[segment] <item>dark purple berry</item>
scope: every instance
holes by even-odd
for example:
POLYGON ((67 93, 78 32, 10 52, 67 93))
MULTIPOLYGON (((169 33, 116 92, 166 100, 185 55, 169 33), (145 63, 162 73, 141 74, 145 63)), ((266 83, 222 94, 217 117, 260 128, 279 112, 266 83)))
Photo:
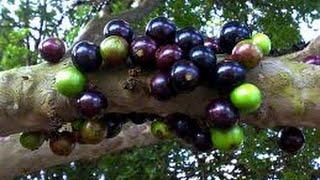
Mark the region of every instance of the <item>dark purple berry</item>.
POLYGON ((246 72, 247 72, 244 66, 235 61, 222 61, 217 64, 215 79, 216 79, 216 84, 218 89, 224 91, 228 92, 234 88, 235 87, 241 84, 245 81, 246 76, 246 72))
POLYGON ((168 71, 173 64, 177 61, 182 59, 183 55, 183 53, 182 49, 178 46, 174 44, 172 45, 166 45, 159 48, 158 49, 156 52, 155 57, 156 55, 156 68, 162 71, 168 71))
POLYGON ((169 75, 165 73, 159 73, 155 75, 154 75, 150 81, 150 92, 153 97, 159 100, 166 100, 170 98, 174 93, 173 92, 169 75))
POLYGON ((157 47, 156 43, 150 38, 146 36, 141 36, 136 38, 132 41, 130 50, 131 56, 132 59, 134 64, 136 64, 144 66, 149 66, 154 64, 155 58, 155 54, 157 47))
POLYGON ((184 28, 178 31, 177 32, 175 38, 175 43, 187 54, 193 47, 204 44, 203 36, 192 27, 186 27, 188 28, 184 28))
POLYGON ((147 35, 153 39, 157 44, 164 44, 173 43, 176 31, 176 27, 175 24, 166 18, 164 17, 158 17, 153 19, 152 19, 148 24, 146 28, 146 35, 147 35))
POLYGON ((81 41, 74 46, 72 52, 72 61, 75 67, 77 67, 80 71, 87 72, 92 72, 97 71, 100 67, 102 63, 102 59, 99 46, 96 45, 90 42, 85 41, 81 41))
POLYGON ((75 139, 73 134, 69 132, 65 131, 65 132, 60 133, 51 138, 50 141, 49 145, 52 152, 57 155, 62 156, 68 156, 73 150, 75 146, 75 139))
POLYGON ((290 153, 294 153, 301 149, 303 146, 305 142, 305 139, 302 131, 297 128, 293 127, 289 127, 282 129, 280 132, 280 137, 278 142, 279 146, 282 150, 287 152, 290 153))
POLYGON ((227 23, 222 27, 220 34, 219 45, 222 51, 225 53, 231 54, 231 53, 233 49, 237 43, 244 39, 247 39, 251 37, 251 31, 248 27, 247 25, 240 23, 236 21, 232 21, 227 23))
POLYGON ((170 130, 172 130, 177 136, 186 140, 192 138, 192 136, 199 128, 197 125, 195 120, 184 114, 180 113, 175 113, 168 115, 165 119, 165 121, 168 125, 170 130))
POLYGON ((57 38, 49 38, 44 40, 40 43, 40 44, 38 48, 40 54, 43 59, 47 61, 52 63, 56 63, 59 62, 64 55, 65 53, 65 46, 63 41, 57 38))
POLYGON ((311 56, 307 56, 304 60, 303 62, 309 64, 320 65, 320 55, 309 55, 311 56))
POLYGON ((197 46, 191 49, 189 54, 189 58, 200 70, 202 78, 204 78, 208 79, 208 77, 212 77, 215 71, 217 58, 216 57, 215 53, 208 48, 202 45, 201 46, 197 46))
POLYGON ((132 28, 131 28, 129 23, 124 20, 120 19, 114 19, 110 21, 109 21, 104 28, 104 32, 103 32, 106 37, 113 35, 120 36, 127 40, 129 42, 131 42, 134 34, 132 28))
POLYGON ((222 51, 219 45, 219 39, 215 37, 211 38, 206 38, 204 42, 204 46, 210 49, 217 54, 221 54, 222 52, 222 51))
POLYGON ((206 132, 204 132, 200 130, 201 131, 199 131, 195 133, 194 132, 193 139, 193 144, 198 150, 203 151, 207 151, 212 149, 212 143, 210 135, 210 133, 206 132))
POLYGON ((107 130, 107 134, 106 137, 108 138, 112 138, 119 134, 121 131, 123 121, 124 117, 120 114, 116 113, 107 113, 100 119, 106 123, 107 130))
POLYGON ((215 99, 209 103, 206 108, 206 115, 207 123, 211 126, 224 129, 229 128, 235 125, 239 119, 239 113, 238 111, 229 101, 221 99, 215 99))
POLYGON ((90 118, 100 114, 103 110, 103 109, 107 108, 108 102, 107 104, 107 99, 101 92, 95 91, 88 91, 80 94, 76 101, 76 105, 78 110, 80 114, 88 118, 90 118))
POLYGON ((172 66, 170 75, 173 88, 178 92, 183 92, 192 91, 198 84, 200 76, 200 72, 198 68, 190 61, 183 60, 179 60, 181 61, 178 61, 172 66))

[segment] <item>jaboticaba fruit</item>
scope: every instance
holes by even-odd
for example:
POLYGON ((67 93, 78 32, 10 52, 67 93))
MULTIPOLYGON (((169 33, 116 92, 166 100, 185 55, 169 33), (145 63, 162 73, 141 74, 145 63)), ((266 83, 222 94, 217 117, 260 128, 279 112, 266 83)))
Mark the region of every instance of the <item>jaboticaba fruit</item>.
POLYGON ((103 59, 105 64, 108 65, 115 66, 120 64, 125 63, 126 60, 128 56, 129 50, 129 45, 125 39, 119 36, 113 36, 115 35, 111 36, 110 36, 103 40, 100 45, 100 49, 101 55, 103 59))
POLYGON ((73 47, 72 52, 72 61, 75 67, 77 67, 80 71, 85 72, 92 72, 97 71, 100 67, 102 63, 102 59, 99 46, 87 41, 83 41, 79 42, 73 47))
POLYGON ((43 143, 45 140, 44 134, 40 132, 25 132, 20 135, 20 143, 23 147, 31 150, 35 150, 39 148, 43 143))
POLYGON ((195 133, 194 132, 193 139, 193 144, 198 150, 203 151, 207 151, 211 149, 212 149, 212 142, 210 137, 210 133, 208 133, 203 131, 199 131, 195 133))
POLYGON ((214 147, 220 150, 230 150, 234 148, 236 148, 243 143, 244 139, 244 134, 242 128, 237 125, 229 129, 221 129, 213 128, 210 130, 211 134, 211 139, 214 147))
POLYGON ((64 156, 68 156, 73 150, 75 146, 75 140, 73 134, 69 132, 63 132, 53 136, 50 140, 50 141, 49 145, 52 152, 57 155, 64 156))
POLYGON ((169 127, 169 129, 176 133, 177 136, 183 138, 192 138, 192 136, 195 132, 195 131, 199 129, 195 121, 188 116, 184 114, 180 113, 174 113, 167 116, 164 121, 169 127))
POLYGON ((165 100, 170 98, 174 93, 171 84, 170 78, 168 74, 166 73, 156 73, 158 74, 154 75, 150 81, 150 92, 152 96, 159 100, 165 100))
POLYGON ((153 123, 152 121, 151 128, 151 133, 157 137, 162 139, 166 139, 171 137, 172 135, 169 130, 169 127, 164 122, 160 121, 154 121, 153 123))
POLYGON ((63 41, 57 38, 49 38, 44 40, 40 43, 40 44, 38 48, 40 54, 43 59, 47 61, 52 63, 56 63, 59 62, 64 55, 65 53, 65 46, 63 41))
POLYGON ((182 59, 183 55, 183 53, 182 49, 178 46, 174 44, 172 45, 168 45, 162 46, 157 50, 155 55, 156 57, 156 68, 162 71, 168 71, 173 64, 177 61, 182 59))
POLYGON ((153 65, 155 62, 155 54, 157 47, 156 43, 150 37, 146 36, 139 36, 132 41, 130 51, 131 57, 134 63, 139 65, 146 66, 153 65))
POLYGON ((208 123, 212 126, 223 129, 229 128, 235 125, 239 119, 239 115, 238 111, 229 101, 222 99, 214 99, 207 105, 206 110, 206 118, 208 123))
POLYGON ((226 53, 230 54, 235 45, 242 40, 250 38, 251 34, 251 30, 244 24, 234 21, 233 21, 226 23, 222 28, 220 34, 219 43, 220 47, 224 53, 226 53))
POLYGON ((104 32, 103 32, 106 37, 114 35, 123 37, 127 42, 131 42, 131 41, 133 37, 133 33, 134 35, 132 28, 131 28, 129 23, 121 19, 114 19, 110 21, 109 21, 104 28, 104 32))
POLYGON ((104 122, 97 120, 89 120, 85 121, 81 129, 80 130, 81 142, 88 144, 96 144, 102 141, 105 137, 107 132, 106 128, 106 124, 104 122))
POLYGON ((108 103, 106 98, 103 93, 96 91, 94 91, 90 90, 92 91, 87 91, 80 94, 78 98, 76 100, 76 104, 77 108, 81 115, 85 116, 83 117, 91 118, 95 116, 100 114, 105 108, 107 108, 108 103))
POLYGON ((119 134, 121 131, 123 121, 124 123, 124 118, 126 118, 122 115, 117 113, 107 113, 99 120, 105 122, 107 129, 107 138, 112 138, 119 134))
POLYGON ((216 66, 216 56, 214 52, 208 48, 202 45, 201 46, 197 46, 191 49, 189 55, 189 60, 191 60, 200 70, 202 78, 206 78, 211 77, 215 74, 214 73, 216 66))
POLYGON ((249 69, 256 67, 260 62, 263 56, 262 52, 257 46, 253 44, 251 40, 244 40, 246 41, 239 42, 234 48, 232 52, 231 58, 237 61, 249 69))
POLYGON ((247 72, 244 66, 235 61, 230 61, 224 60, 226 61, 219 62, 217 65, 215 79, 216 83, 216 87, 221 91, 228 92, 234 88, 235 87, 242 84, 245 80, 246 76, 246 72, 247 72))
POLYGON ((308 64, 319 65, 320 65, 320 55, 311 55, 309 56, 308 56, 302 61, 308 64))
POLYGON ((178 61, 171 67, 171 70, 170 75, 173 87, 177 92, 184 92, 193 90, 198 84, 200 77, 200 72, 198 68, 190 61, 182 60, 178 61))
POLYGON ((266 35, 262 33, 259 33, 255 34, 252 38, 253 44, 257 45, 260 49, 264 55, 268 55, 270 53, 271 49, 271 42, 270 38, 266 35))
POLYGON ((280 135, 278 143, 280 148, 284 151, 291 153, 295 153, 296 152, 302 148, 305 142, 305 139, 303 134, 302 131, 297 128, 293 127, 288 127, 286 128, 285 128, 280 131, 280 135))
POLYGON ((176 31, 176 27, 175 24, 166 18, 164 17, 158 17, 153 19, 148 23, 148 24, 146 28, 146 35, 147 35, 153 39, 157 44, 164 44, 173 43, 176 31))
POLYGON ((260 106, 262 101, 262 96, 260 90, 254 85, 249 83, 245 83, 235 88, 231 93, 230 97, 231 101, 235 107, 239 109, 242 112, 248 113, 256 111, 260 106))
POLYGON ((198 32, 192 27, 187 27, 177 31, 175 38, 175 42, 186 54, 187 57, 190 49, 191 50, 194 47, 199 45, 203 45, 204 44, 204 40, 201 34, 198 32))
POLYGON ((55 87, 58 92, 63 95, 69 97, 73 97, 77 95, 84 90, 86 82, 86 78, 85 77, 77 68, 73 67, 70 67, 63 69, 56 74, 55 79, 55 87))
POLYGON ((216 53, 214 54, 221 54, 222 52, 222 51, 219 45, 219 39, 215 37, 211 37, 213 38, 206 38, 204 42, 204 46, 210 49, 214 52, 216 53))

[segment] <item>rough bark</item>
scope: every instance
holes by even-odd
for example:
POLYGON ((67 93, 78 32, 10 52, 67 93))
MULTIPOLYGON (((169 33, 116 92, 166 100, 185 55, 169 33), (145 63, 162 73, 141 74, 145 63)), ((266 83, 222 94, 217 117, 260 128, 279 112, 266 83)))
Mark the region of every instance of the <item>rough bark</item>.
MULTIPOLYGON (((264 103, 257 113, 243 116, 243 121, 252 124, 262 127, 270 127, 280 125, 319 127, 320 121, 318 114, 320 110, 320 67, 301 63, 302 59, 308 55, 319 53, 320 45, 320 36, 303 51, 280 57, 265 58, 258 67, 250 71, 248 75, 248 81, 257 85, 263 91, 264 103)), ((24 131, 48 129, 53 127, 61 122, 71 121, 77 116, 71 100, 59 95, 54 89, 55 73, 65 67, 70 65, 70 58, 66 57, 64 61, 57 65, 52 65, 44 63, 35 66, 18 68, 7 71, 0 72, 0 135, 8 135, 24 131)), ((123 85, 129 79, 128 70, 125 66, 113 69, 105 68, 96 73, 88 75, 88 79, 107 95, 109 102, 108 112, 149 112, 164 115, 174 112, 182 112, 198 119, 203 118, 204 108, 209 101, 216 96, 216 92, 210 87, 202 85, 192 92, 187 94, 181 94, 165 102, 157 101, 149 95, 147 83, 151 73, 142 73, 133 79, 137 83, 133 90, 124 89, 123 85)), ((1 142, 0 151, 0 177, 11 177, 15 175, 78 159, 96 157, 104 153, 117 151, 135 146, 146 145, 157 141, 149 132, 147 124, 140 126, 130 126, 122 130, 122 134, 110 140, 106 140, 97 146, 79 145, 70 157, 58 157, 52 154, 46 144, 37 151, 31 152, 22 148, 17 141, 17 135, 13 135, 1 142)), ((88 40, 98 43, 103 39, 102 34, 103 25, 115 16, 106 13, 98 18, 91 21, 76 40, 88 40)), ((143 17, 163 1, 147 0, 142 2, 142 6, 119 15, 130 22, 135 22, 143 17)))

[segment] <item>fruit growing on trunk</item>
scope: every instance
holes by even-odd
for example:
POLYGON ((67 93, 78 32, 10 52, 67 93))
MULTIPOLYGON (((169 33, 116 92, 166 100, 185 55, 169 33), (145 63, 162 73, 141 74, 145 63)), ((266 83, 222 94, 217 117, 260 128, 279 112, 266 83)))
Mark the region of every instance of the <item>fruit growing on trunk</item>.
POLYGON ((89 120, 85 121, 81 129, 80 130, 81 142, 88 144, 97 144, 101 142, 105 137, 107 133, 106 128, 106 126, 104 122, 96 120, 89 120))
POLYGON ((119 36, 116 36, 112 35, 103 40, 100 45, 100 52, 105 64, 107 65, 114 66, 124 63, 125 63, 126 60, 128 56, 129 50, 129 45, 125 39, 119 36))
POLYGON ((176 31, 176 27, 175 24, 168 19, 164 17, 158 17, 153 19, 147 24, 146 31, 146 35, 150 37, 158 44, 168 44, 173 42, 174 40, 175 35, 176 31))
POLYGON ((124 20, 120 19, 114 19, 110 21, 109 21, 104 28, 103 35, 104 33, 105 37, 108 37, 113 35, 120 36, 125 39, 126 39, 127 42, 131 42, 132 39, 134 34, 132 28, 131 28, 129 23, 124 20))
POLYGON ((20 143, 23 147, 31 150, 35 150, 39 148, 44 143, 45 139, 45 137, 43 133, 41 132, 25 132, 20 135, 20 143))
POLYGON ((50 140, 50 141, 49 145, 52 152, 57 155, 62 156, 66 156, 70 155, 73 150, 75 146, 75 140, 73 135, 69 132, 63 132, 53 136, 50 140))
POLYGON ((282 150, 287 152, 290 153, 294 153, 301 149, 303 146, 305 142, 305 139, 303 134, 302 131, 297 128, 293 127, 286 127, 281 130, 279 134, 280 136, 278 142, 279 146, 282 150))
POLYGON ((80 94, 78 98, 76 100, 76 104, 77 108, 81 115, 85 116, 83 117, 91 118, 95 116, 100 114, 107 106, 108 105, 107 98, 101 92, 95 91, 88 91, 80 94))
POLYGON ((68 97, 74 97, 84 90, 86 83, 86 79, 84 75, 74 67, 69 67, 64 69, 63 69, 56 74, 55 79, 55 89, 61 94, 68 97))

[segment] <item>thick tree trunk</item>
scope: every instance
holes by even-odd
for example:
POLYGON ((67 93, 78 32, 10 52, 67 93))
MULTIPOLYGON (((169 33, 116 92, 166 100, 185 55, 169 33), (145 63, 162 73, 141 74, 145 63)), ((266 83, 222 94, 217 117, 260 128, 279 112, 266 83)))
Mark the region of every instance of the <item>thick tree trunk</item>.
MULTIPOLYGON (((250 71, 248 75, 248 81, 257 85, 263 91, 264 103, 259 112, 244 117, 242 121, 262 127, 269 127, 277 125, 304 126, 319 127, 320 121, 318 114, 320 110, 320 67, 301 63, 302 59, 308 55, 320 53, 320 36, 303 51, 280 57, 272 57, 264 59, 260 66, 250 71)), ((35 66, 18 68, 0 73, 0 135, 7 135, 25 131, 49 129, 55 127, 61 123, 73 120, 77 116, 70 100, 60 95, 54 90, 55 73, 63 68, 70 65, 70 58, 66 57, 64 61, 57 65, 51 65, 44 63, 35 66)), ((128 82, 129 75, 127 67, 121 67, 114 69, 104 68, 99 72, 88 76, 90 82, 97 85, 98 89, 104 92, 108 98, 109 102, 108 112, 147 112, 165 115, 175 112, 182 112, 198 119, 203 118, 204 108, 209 101, 216 96, 216 92, 207 86, 200 86, 192 92, 187 94, 181 94, 165 102, 157 101, 149 95, 147 84, 150 74, 142 73, 133 78, 135 85, 133 90, 126 90, 123 85, 128 82)), ((20 146, 16 135, 5 138, 0 142, 0 177, 9 177, 70 161, 78 159, 96 157, 104 153, 117 151, 135 146, 147 145, 157 141, 149 132, 149 125, 145 124, 140 126, 132 125, 123 129, 121 134, 113 139, 107 140, 98 145, 78 145, 75 151, 68 157, 59 157, 52 154, 46 144, 38 150, 33 152, 24 149, 20 146)), ((114 17, 105 13, 88 24, 77 40, 90 40, 98 43, 103 39, 102 34, 103 25, 114 17)), ((142 1, 142 6, 119 15, 130 22, 134 22, 140 19, 161 3, 162 1, 142 1)))

